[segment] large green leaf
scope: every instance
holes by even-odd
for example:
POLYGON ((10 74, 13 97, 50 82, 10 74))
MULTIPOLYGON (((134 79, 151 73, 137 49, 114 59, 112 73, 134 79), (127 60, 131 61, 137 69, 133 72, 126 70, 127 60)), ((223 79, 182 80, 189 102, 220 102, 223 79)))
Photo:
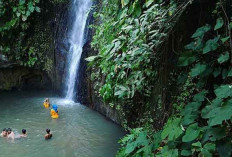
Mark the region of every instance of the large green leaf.
POLYGON ((194 53, 198 52, 198 51, 202 50, 202 49, 204 46, 202 39, 202 38, 199 37, 195 39, 196 40, 185 46, 185 49, 190 50, 196 51, 194 53))
POLYGON ((220 140, 226 136, 226 127, 220 127, 222 126, 215 127, 211 127, 207 126, 203 135, 202 139, 202 143, 203 143, 210 140, 211 141, 213 141, 220 140))
POLYGON ((169 149, 168 146, 164 146, 160 153, 156 154, 156 157, 178 157, 178 149, 169 149))
POLYGON ((172 141, 179 137, 183 132, 180 125, 181 119, 179 118, 173 118, 175 119, 170 118, 164 127, 164 128, 161 134, 162 139, 164 139, 168 137, 168 140, 171 141, 172 141))
POLYGON ((210 140, 211 138, 211 141, 214 141, 219 140, 225 137, 226 135, 226 127, 217 127, 215 128, 216 127, 210 129, 211 136, 210 140))
POLYGON ((194 94, 193 100, 197 102, 201 102, 205 100, 205 95, 209 92, 206 90, 204 90, 199 93, 195 95, 194 94))
POLYGON ((197 123, 195 123, 191 125, 187 128, 185 135, 182 137, 182 141, 185 142, 190 142, 194 140, 199 136, 201 130, 202 129, 198 127, 197 123))
POLYGON ((198 112, 198 110, 201 105, 201 102, 190 102, 192 103, 188 103, 185 107, 182 113, 183 117, 184 115, 183 121, 183 125, 188 125, 194 122, 195 120, 196 118, 197 120, 199 110, 198 112))
POLYGON ((198 113, 196 112, 194 112, 190 114, 186 114, 183 119, 183 125, 188 125, 194 122, 198 117, 198 113))
POLYGON ((180 57, 179 60, 179 66, 187 66, 196 61, 197 59, 195 56, 193 57, 187 57, 189 58, 184 57, 180 57))
POLYGON ((191 150, 193 154, 196 154, 196 152, 200 152, 202 149, 202 143, 198 141, 194 143, 192 143, 191 150))
POLYGON ((192 102, 190 103, 189 103, 185 106, 184 113, 185 114, 192 113, 190 112, 197 111, 201 105, 201 102, 192 102))
POLYGON ((219 29, 223 26, 224 22, 222 18, 220 18, 222 17, 218 18, 216 24, 214 28, 214 30, 218 30, 219 29))
POLYGON ((213 152, 214 153, 216 145, 215 147, 215 144, 211 143, 206 143, 203 147, 201 154, 206 157, 212 157, 213 152))
POLYGON ((232 85, 223 85, 219 86, 216 90, 214 90, 215 95, 216 93, 217 98, 227 98, 232 96, 232 85))
POLYGON ((226 51, 224 54, 220 55, 220 56, 217 61, 219 61, 217 62, 221 64, 225 62, 229 59, 229 52, 226 51))
POLYGON ((179 58, 178 62, 178 66, 187 66, 191 64, 197 60, 197 58, 194 53, 188 52, 184 52, 179 58))
POLYGON ((195 77, 201 74, 206 70, 207 66, 208 65, 197 63, 199 64, 197 64, 191 69, 191 73, 190 73, 192 77, 195 77))
POLYGON ((203 37, 205 33, 209 31, 210 29, 210 24, 209 26, 208 24, 204 26, 197 29, 196 31, 192 36, 192 38, 201 37, 203 37))
POLYGON ((215 99, 212 101, 211 105, 207 105, 206 107, 202 109, 201 114, 202 118, 206 119, 210 117, 209 114, 209 112, 213 110, 213 109, 221 106, 223 102, 222 103, 222 99, 217 99, 219 98, 215 99))
POLYGON ((205 54, 211 51, 213 51, 217 49, 219 45, 218 42, 218 41, 220 37, 218 36, 213 39, 208 40, 206 43, 206 45, 203 49, 203 54, 205 54))
POLYGON ((232 99, 231 99, 225 103, 226 104, 221 107, 214 108, 214 109, 210 111, 208 115, 209 119, 209 126, 213 126, 217 125, 222 124, 223 121, 226 120, 230 119, 232 115, 232 99))

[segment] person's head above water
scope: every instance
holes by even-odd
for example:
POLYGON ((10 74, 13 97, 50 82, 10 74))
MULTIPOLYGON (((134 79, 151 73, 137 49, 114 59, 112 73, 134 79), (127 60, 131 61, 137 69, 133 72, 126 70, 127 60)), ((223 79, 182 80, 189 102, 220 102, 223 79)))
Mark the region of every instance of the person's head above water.
POLYGON ((7 131, 8 135, 9 134, 12 132, 11 128, 8 128, 7 131))
POLYGON ((7 129, 5 127, 2 131, 2 133, 7 133, 7 129))
POLYGON ((46 97, 45 102, 49 102, 49 98, 47 98, 46 97))
POLYGON ((50 129, 46 129, 47 134, 50 134, 50 129))
POLYGON ((53 104, 52 106, 52 110, 53 109, 56 111, 54 112, 58 112, 58 106, 55 104, 53 104))
POLYGON ((4 137, 8 136, 7 135, 7 129, 5 128, 2 130, 2 134, 0 134, 4 137))
POLYGON ((22 134, 26 134, 26 129, 22 129, 22 134))
POLYGON ((44 136, 46 140, 49 139, 53 138, 52 137, 52 134, 50 133, 50 129, 46 129, 47 134, 44 136))

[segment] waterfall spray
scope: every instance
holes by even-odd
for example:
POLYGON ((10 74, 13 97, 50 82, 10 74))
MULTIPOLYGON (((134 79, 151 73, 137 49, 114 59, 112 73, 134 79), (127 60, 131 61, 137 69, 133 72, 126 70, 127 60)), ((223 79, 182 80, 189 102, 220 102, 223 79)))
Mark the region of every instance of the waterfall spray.
POLYGON ((91 0, 73 0, 73 2, 72 4, 74 8, 73 9, 73 14, 75 14, 74 18, 75 17, 70 35, 69 34, 69 39, 70 45, 69 52, 70 54, 68 58, 69 66, 68 74, 66 84, 67 89, 66 98, 70 100, 72 100, 74 96, 74 89, 77 76, 80 62, 81 57, 82 53, 82 49, 84 44, 84 38, 86 23, 88 15, 90 9, 92 4, 91 0))

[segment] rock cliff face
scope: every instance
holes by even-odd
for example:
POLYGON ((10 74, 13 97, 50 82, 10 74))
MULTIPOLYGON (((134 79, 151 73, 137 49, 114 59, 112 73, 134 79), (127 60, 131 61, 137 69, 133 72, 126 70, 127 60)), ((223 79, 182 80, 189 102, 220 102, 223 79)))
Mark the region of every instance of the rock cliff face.
POLYGON ((53 85, 53 89, 57 92, 62 96, 64 96, 64 94, 66 70, 67 61, 66 61, 69 50, 69 44, 67 39, 69 24, 70 26, 69 19, 69 4, 63 4, 63 3, 57 6, 56 7, 56 14, 52 22, 51 28, 53 32, 53 41, 54 45, 53 56, 54 59, 53 72, 51 76, 52 81, 53 85))
POLYGON ((94 86, 96 82, 92 81, 91 78, 92 69, 87 67, 87 61, 85 61, 85 58, 96 54, 97 52, 92 49, 90 45, 91 40, 84 45, 83 50, 80 68, 79 75, 79 82, 78 80, 77 85, 78 95, 77 100, 83 104, 95 110, 105 116, 109 119, 118 124, 120 124, 120 120, 118 114, 116 110, 112 108, 107 104, 103 102, 101 97, 98 97, 97 91, 94 91, 94 86))
POLYGON ((51 89, 51 82, 47 75, 43 72, 42 71, 28 68, 17 65, 16 64, 4 63, 5 64, 0 64, 0 90, 21 90, 36 89, 43 90, 47 89, 51 89))

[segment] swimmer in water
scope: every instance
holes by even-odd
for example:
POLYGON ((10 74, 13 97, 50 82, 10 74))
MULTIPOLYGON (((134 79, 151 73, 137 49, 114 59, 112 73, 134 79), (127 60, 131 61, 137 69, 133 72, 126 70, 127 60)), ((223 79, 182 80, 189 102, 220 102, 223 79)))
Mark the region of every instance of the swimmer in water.
POLYGON ((20 137, 27 137, 26 129, 22 129, 22 135, 21 133, 20 137))
POLYGON ((44 136, 46 140, 49 139, 53 138, 52 137, 52 134, 50 133, 50 129, 46 129, 47 134, 44 136))
POLYGON ((2 133, 0 135, 2 137, 7 137, 7 129, 5 127, 2 131, 2 133))
POLYGON ((50 103, 49 98, 47 98, 43 101, 45 102, 43 103, 45 108, 49 108, 50 107, 50 103))
POLYGON ((7 131, 8 136, 6 137, 14 139, 15 137, 14 132, 10 129, 12 128, 8 128, 7 131))
POLYGON ((54 105, 53 103, 52 108, 50 112, 51 117, 54 119, 60 118, 59 117, 58 111, 58 107, 55 103, 54 105))

